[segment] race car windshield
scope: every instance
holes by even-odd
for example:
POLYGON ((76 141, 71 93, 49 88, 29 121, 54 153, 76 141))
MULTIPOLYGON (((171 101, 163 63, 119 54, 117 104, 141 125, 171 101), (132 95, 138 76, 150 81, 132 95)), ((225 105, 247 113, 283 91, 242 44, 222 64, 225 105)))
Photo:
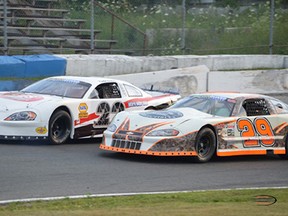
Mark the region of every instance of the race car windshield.
POLYGON ((223 97, 204 95, 194 95, 182 99, 177 102, 172 106, 169 108, 174 108, 189 107, 212 115, 221 116, 227 117, 230 116, 234 108, 234 106, 236 102, 235 100, 223 97))
POLYGON ((37 82, 21 90, 21 92, 30 93, 32 93, 45 94, 58 96, 72 98, 83 98, 83 97, 89 88, 90 88, 91 84, 75 80, 57 79, 46 79, 37 82))

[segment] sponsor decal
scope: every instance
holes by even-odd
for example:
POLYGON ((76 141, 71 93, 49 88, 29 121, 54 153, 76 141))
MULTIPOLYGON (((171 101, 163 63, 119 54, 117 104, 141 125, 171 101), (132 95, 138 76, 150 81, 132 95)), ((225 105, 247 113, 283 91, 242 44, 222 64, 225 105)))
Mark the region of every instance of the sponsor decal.
POLYGON ((78 107, 79 113, 78 118, 79 116, 79 119, 83 118, 87 118, 88 116, 88 111, 87 113, 88 107, 86 103, 80 103, 78 107))
POLYGON ((2 98, 18 101, 25 102, 31 102, 38 101, 43 99, 43 97, 38 95, 27 94, 19 92, 8 92, 10 93, 5 93, 0 95, 1 99, 2 98))
POLYGON ((230 123, 231 122, 227 123, 221 123, 217 125, 218 133, 218 135, 223 136, 229 136, 234 137, 235 135, 235 124, 234 122, 230 123))
POLYGON ((46 134, 47 132, 47 131, 46 127, 39 127, 35 129, 36 133, 41 134, 46 134))
POLYGON ((137 107, 146 106, 149 104, 147 102, 143 102, 139 101, 140 102, 134 101, 136 102, 128 102, 128 107, 137 107))
POLYGON ((49 80, 60 81, 68 83, 77 84, 81 82, 77 80, 75 80, 62 78, 58 78, 54 79, 52 78, 49 80))
POLYGON ((97 118, 100 118, 98 117, 100 116, 95 113, 91 113, 93 114, 89 114, 86 118, 82 118, 78 120, 75 120, 74 122, 74 126, 77 126, 82 124, 93 120, 97 118))
POLYGON ((144 112, 140 113, 141 116, 149 118, 162 119, 170 119, 179 118, 183 116, 183 113, 182 113, 178 111, 173 110, 170 110, 166 111, 156 111, 144 112))
MULTIPOLYGON (((168 95, 164 95, 149 97, 137 98, 131 99, 125 102, 124 103, 125 107, 127 108, 139 106, 147 106, 148 104, 148 102, 158 100, 169 97, 170 95, 170 94, 168 95)), ((169 100, 170 102, 170 99, 169 100)))

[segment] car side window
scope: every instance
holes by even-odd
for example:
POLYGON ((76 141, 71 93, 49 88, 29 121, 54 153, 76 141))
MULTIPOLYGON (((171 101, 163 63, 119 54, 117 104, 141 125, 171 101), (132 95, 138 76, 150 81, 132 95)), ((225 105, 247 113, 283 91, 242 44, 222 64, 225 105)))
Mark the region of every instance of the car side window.
POLYGON ((115 82, 111 83, 105 83, 101 84, 96 87, 96 91, 98 92, 98 96, 100 99, 113 98, 121 98, 121 93, 117 83, 113 83, 115 82))
POLYGON ((129 97, 142 97, 142 92, 138 89, 130 85, 124 84, 124 86, 127 92, 129 97))
POLYGON ((89 97, 91 99, 99 99, 99 94, 97 90, 95 88, 91 93, 89 97))
POLYGON ((286 104, 281 101, 274 99, 272 99, 270 100, 274 107, 277 113, 280 114, 288 113, 288 108, 287 104, 286 104))
POLYGON ((255 98, 251 99, 247 99, 243 102, 242 107, 245 109, 247 116, 257 116, 266 115, 270 115, 270 114, 266 100, 262 98, 258 98, 254 99, 255 98))
POLYGON ((214 112, 215 112, 214 114, 218 116, 229 117, 231 113, 231 106, 230 108, 228 103, 225 103, 225 101, 215 101, 215 105, 213 106, 215 106, 214 110, 215 108, 214 112))

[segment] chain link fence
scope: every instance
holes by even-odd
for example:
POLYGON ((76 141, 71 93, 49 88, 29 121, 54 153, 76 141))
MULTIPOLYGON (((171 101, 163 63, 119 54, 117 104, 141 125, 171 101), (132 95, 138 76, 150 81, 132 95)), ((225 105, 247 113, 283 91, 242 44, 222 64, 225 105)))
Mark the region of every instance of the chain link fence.
MULTIPOLYGON (((54 0, 50 2, 52 8, 69 10, 64 15, 65 19, 78 20, 86 20, 81 25, 81 29, 86 29, 86 33, 79 33, 82 39, 82 43, 86 43, 86 49, 91 53, 100 53, 138 55, 183 55, 236 54, 288 54, 288 42, 287 38, 288 32, 288 0, 270 0, 266 1, 252 0, 239 1, 225 0, 142 0, 105 0, 101 1, 91 0, 54 0)), ((9 35, 4 24, 4 4, 2 3, 1 21, 3 27, 1 41, 1 45, 4 49, 9 49, 7 42, 9 35)), ((66 43, 69 38, 73 45, 80 42, 73 38, 57 34, 50 34, 64 39, 66 43)), ((70 54, 76 50, 71 46, 70 54)), ((13 0, 1 0, 8 3, 13 0)), ((59 49, 54 52, 60 53, 59 49)))

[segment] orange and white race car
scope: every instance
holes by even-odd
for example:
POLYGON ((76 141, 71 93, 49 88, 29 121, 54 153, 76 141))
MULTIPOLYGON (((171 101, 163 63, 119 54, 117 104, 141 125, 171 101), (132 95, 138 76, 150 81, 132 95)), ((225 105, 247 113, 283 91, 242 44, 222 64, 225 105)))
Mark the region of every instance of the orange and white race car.
POLYGON ((288 158, 288 106, 280 100, 272 97, 256 94, 232 93, 204 93, 202 94, 196 94, 183 98, 170 107, 164 110, 154 111, 120 112, 113 120, 107 129, 104 133, 101 149, 118 152, 159 156, 194 156, 197 162, 208 162, 214 155, 221 156, 252 155, 264 155, 270 153, 283 156, 284 158, 288 158))
POLYGON ((101 77, 58 76, 60 77, 52 77, 41 80, 27 87, 20 91, 6 92, 0 92, 0 139, 21 140, 45 139, 48 138, 52 144, 60 144, 66 142, 68 138, 75 139, 82 138, 101 137, 103 132, 107 127, 112 118, 120 111, 127 110, 159 109, 170 105, 176 101, 181 96, 176 94, 160 93, 156 95, 143 90, 127 82, 118 80, 101 77))

